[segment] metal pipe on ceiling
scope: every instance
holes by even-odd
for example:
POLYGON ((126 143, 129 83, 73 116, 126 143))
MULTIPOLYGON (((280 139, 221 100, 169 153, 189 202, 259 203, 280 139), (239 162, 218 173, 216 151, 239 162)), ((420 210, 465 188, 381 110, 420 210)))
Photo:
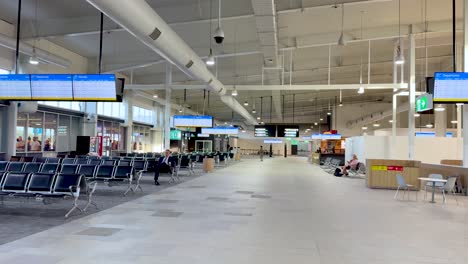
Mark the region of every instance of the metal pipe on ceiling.
POLYGON ((117 6, 113 0, 86 0, 97 9, 105 14, 115 22, 125 29, 148 47, 176 66, 183 72, 192 77, 205 83, 207 87, 216 92, 224 103, 243 117, 251 124, 257 124, 256 120, 250 114, 239 102, 230 96, 225 96, 226 90, 223 85, 207 68, 203 60, 191 49, 189 45, 180 38, 172 29, 155 11, 145 0, 121 1, 117 6))

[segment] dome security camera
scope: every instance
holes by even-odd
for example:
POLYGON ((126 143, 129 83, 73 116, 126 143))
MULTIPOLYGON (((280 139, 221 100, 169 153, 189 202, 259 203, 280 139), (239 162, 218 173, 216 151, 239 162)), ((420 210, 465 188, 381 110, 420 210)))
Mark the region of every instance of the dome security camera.
POLYGON ((218 27, 215 31, 214 33, 214 37, 215 41, 217 44, 221 44, 223 42, 224 38, 224 31, 220 28, 222 27, 218 27))

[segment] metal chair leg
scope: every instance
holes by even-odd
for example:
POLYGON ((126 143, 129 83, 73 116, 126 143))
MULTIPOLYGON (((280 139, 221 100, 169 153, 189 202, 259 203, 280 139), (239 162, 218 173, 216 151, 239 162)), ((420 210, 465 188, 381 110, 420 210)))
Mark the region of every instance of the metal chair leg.
POLYGON ((443 199, 443 203, 446 203, 446 200, 445 191, 446 190, 442 189, 443 199))
POLYGON ((394 199, 397 199, 400 187, 399 185, 397 189, 397 190, 394 196, 394 199))
POLYGON ((453 189, 452 192, 452 193, 456 201, 457 205, 459 205, 459 204, 456 193, 453 189))

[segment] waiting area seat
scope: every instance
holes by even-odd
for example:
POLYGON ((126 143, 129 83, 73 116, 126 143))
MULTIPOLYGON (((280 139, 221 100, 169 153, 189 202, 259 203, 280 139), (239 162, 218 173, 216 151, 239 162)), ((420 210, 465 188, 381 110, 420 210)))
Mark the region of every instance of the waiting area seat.
POLYGON ((0 175, 0 199, 4 202, 5 198, 35 198, 44 201, 48 199, 59 198, 65 199, 70 197, 73 198, 73 206, 65 215, 66 219, 73 211, 77 209, 82 212, 86 211, 90 204, 94 204, 92 201, 92 195, 96 188, 96 184, 89 184, 83 176, 79 174, 38 173, 16 172, 7 172, 0 175), (86 193, 86 203, 83 208, 79 208, 78 201, 81 193, 86 193))

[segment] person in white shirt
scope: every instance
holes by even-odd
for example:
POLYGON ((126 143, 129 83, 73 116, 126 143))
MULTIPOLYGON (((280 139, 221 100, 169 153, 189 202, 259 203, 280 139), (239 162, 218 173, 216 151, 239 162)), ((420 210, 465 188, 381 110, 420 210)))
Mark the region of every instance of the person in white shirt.
POLYGON ((167 149, 164 156, 159 158, 158 165, 155 171, 154 177, 155 185, 161 185, 158 181, 159 175, 161 173, 168 173, 172 174, 176 165, 173 157, 171 157, 171 150, 167 149))

